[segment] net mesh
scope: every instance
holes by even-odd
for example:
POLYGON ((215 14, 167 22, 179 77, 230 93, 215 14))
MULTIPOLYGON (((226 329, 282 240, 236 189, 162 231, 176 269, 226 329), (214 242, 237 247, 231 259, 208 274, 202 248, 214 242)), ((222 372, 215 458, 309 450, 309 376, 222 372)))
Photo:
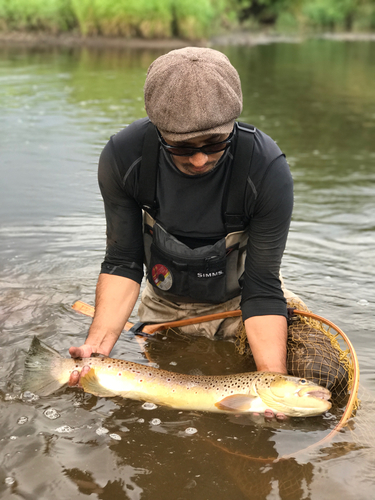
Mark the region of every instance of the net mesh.
MULTIPOLYGON (((337 403, 343 403, 347 398, 353 384, 354 369, 349 349, 341 346, 339 333, 332 330, 320 321, 301 315, 293 315, 288 323, 287 358, 287 368, 290 375, 307 379, 327 388, 331 391, 334 399, 337 403)), ((245 356, 252 356, 243 322, 239 329, 236 339, 236 347, 239 353, 245 356)), ((294 299, 288 299, 287 304, 288 308, 302 311, 311 312, 304 304, 294 299)), ((353 408, 358 406, 357 400, 353 408)))

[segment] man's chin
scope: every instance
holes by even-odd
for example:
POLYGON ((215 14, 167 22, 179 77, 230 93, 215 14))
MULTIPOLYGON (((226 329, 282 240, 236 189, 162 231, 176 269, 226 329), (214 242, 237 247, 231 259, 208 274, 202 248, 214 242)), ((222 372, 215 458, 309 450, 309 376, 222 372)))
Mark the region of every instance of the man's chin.
POLYGON ((197 175, 209 172, 211 170, 214 168, 217 162, 212 162, 208 164, 206 164, 202 167, 195 167, 190 164, 185 166, 186 165, 177 166, 177 168, 183 172, 192 175, 197 175))

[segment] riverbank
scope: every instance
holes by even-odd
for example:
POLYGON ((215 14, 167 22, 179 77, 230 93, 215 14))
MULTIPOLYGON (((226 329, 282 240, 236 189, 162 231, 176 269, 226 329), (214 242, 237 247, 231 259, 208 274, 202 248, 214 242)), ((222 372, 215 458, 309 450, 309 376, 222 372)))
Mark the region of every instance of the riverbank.
POLYGON ((18 45, 32 47, 42 46, 47 47, 59 46, 64 47, 121 48, 148 49, 173 49, 188 46, 199 46, 203 47, 216 46, 248 46, 275 43, 299 43, 306 39, 315 38, 327 39, 339 41, 375 41, 375 33, 330 33, 297 35, 271 34, 267 32, 254 33, 250 32, 240 32, 217 36, 204 40, 197 40, 193 41, 174 38, 162 39, 129 38, 121 37, 89 36, 85 37, 77 34, 62 34, 54 35, 42 33, 17 32, 0 33, 0 45, 18 45))

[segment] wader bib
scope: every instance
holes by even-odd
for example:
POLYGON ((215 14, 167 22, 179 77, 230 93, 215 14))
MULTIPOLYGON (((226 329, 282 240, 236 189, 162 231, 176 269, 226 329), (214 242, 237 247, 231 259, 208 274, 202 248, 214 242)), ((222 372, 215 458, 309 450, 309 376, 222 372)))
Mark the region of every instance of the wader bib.
POLYGON ((179 302, 198 302, 221 303, 240 295, 246 255, 246 246, 248 238, 247 225, 244 212, 244 197, 254 146, 254 127, 241 123, 235 125, 237 138, 234 160, 232 164, 223 216, 227 235, 213 244, 192 249, 170 234, 154 219, 158 209, 156 197, 156 186, 160 147, 154 124, 150 123, 144 139, 140 172, 138 199, 143 210, 143 220, 145 263, 147 270, 147 277, 157 294, 172 301, 179 302))

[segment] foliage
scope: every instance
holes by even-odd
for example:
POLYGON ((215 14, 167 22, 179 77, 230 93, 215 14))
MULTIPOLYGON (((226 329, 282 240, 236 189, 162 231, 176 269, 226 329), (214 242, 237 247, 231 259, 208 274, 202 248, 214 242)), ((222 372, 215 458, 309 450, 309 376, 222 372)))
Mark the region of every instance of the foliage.
POLYGON ((71 6, 71 0, 0 0, 0 15, 5 25, 10 29, 43 30, 56 33, 57 32, 74 29, 76 22, 71 6))
POLYGON ((46 31, 54 33, 77 30, 85 36, 94 35, 157 38, 179 37, 189 39, 207 38, 222 29, 245 28, 268 25, 282 27, 291 30, 307 27, 333 30, 338 29, 346 29, 374 30, 375 26, 375 0, 14 0, 0 0, 0 29, 46 31))
POLYGON ((359 0, 331 0, 328 2, 325 0, 310 0, 303 5, 303 14, 306 16, 310 23, 314 25, 332 29, 336 26, 341 26, 350 30, 352 27, 354 16, 359 4, 359 0))

